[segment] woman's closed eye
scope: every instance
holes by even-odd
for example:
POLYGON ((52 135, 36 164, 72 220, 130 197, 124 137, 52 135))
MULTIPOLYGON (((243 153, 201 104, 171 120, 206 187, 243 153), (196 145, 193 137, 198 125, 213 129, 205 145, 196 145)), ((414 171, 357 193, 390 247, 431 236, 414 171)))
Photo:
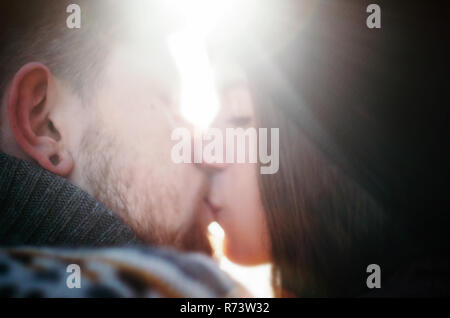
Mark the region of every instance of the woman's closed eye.
POLYGON ((231 118, 227 121, 234 127, 243 127, 241 128, 247 127, 250 125, 251 121, 251 117, 249 116, 235 116, 231 118))

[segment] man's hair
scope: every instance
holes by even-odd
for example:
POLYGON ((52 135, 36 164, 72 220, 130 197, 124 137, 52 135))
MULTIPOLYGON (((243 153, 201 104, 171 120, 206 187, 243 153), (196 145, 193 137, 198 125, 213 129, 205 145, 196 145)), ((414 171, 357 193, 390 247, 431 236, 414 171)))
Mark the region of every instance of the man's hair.
POLYGON ((53 74, 69 82, 75 91, 80 91, 91 84, 101 69, 102 63, 115 39, 118 14, 114 14, 114 9, 118 8, 110 1, 91 1, 81 0, 75 1, 81 8, 81 28, 69 29, 66 24, 66 20, 70 13, 66 12, 67 5, 75 2, 67 0, 35 0, 25 1, 3 0, 0 6, 0 27, 2 31, 0 35, 0 86, 2 94, 13 76, 25 63, 36 61, 45 64, 53 74))
POLYGON ((168 31, 159 21, 168 20, 162 11, 162 6, 155 0, 136 0, 129 3, 119 0, 30 0, 26 1, 8 0, 1 0, 0 8, 0 99, 14 75, 24 64, 31 62, 40 62, 47 66, 52 74, 68 83, 72 90, 83 98, 90 96, 97 83, 109 52, 116 42, 130 38, 134 29, 130 28, 139 18, 144 20, 149 30, 158 30, 154 33, 163 34, 168 31), (81 9, 81 27, 72 29, 67 26, 66 20, 72 12, 67 12, 67 7, 71 4, 78 4, 81 9), (142 10, 144 5, 147 10, 142 10))
MULTIPOLYGON (((27 1, 7 0, 1 0, 0 8, 0 99, 4 96, 7 87, 16 72, 25 64, 31 62, 40 62, 46 65, 52 74, 68 82, 73 91, 84 98, 88 93, 85 88, 91 88, 99 74, 111 46, 117 38, 116 27, 113 11, 114 7, 105 5, 107 1, 95 1, 77 0, 76 2, 81 8, 81 28, 71 29, 67 27, 66 20, 70 13, 66 12, 67 6, 75 1, 61 0, 31 0, 27 1)), ((3 120, 0 116, 0 128, 3 120)))

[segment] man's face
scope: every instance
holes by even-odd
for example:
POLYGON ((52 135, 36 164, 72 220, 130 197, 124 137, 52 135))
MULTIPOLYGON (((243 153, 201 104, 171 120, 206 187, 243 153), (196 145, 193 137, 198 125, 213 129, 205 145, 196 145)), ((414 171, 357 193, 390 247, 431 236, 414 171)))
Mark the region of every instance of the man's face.
POLYGON ((205 180, 203 174, 193 165, 172 163, 170 154, 173 143, 170 138, 173 128, 184 124, 179 116, 176 95, 179 86, 177 73, 167 48, 162 43, 160 47, 124 45, 113 50, 100 78, 98 87, 92 89, 94 94, 87 103, 85 111, 87 124, 77 146, 75 167, 71 178, 114 212, 133 228, 141 238, 148 242, 160 245, 169 245, 185 249, 209 251, 209 245, 206 238, 206 223, 198 212, 205 196, 205 180))

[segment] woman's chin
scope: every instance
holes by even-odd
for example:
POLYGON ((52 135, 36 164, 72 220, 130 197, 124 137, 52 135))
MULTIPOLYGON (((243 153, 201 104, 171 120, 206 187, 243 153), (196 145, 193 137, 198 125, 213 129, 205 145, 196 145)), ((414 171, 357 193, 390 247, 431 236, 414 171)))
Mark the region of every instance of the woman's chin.
POLYGON ((227 259, 236 264, 247 266, 255 266, 267 263, 270 261, 261 255, 250 248, 246 248, 242 244, 236 243, 231 242, 225 238, 223 246, 223 250, 224 254, 227 258, 227 259))

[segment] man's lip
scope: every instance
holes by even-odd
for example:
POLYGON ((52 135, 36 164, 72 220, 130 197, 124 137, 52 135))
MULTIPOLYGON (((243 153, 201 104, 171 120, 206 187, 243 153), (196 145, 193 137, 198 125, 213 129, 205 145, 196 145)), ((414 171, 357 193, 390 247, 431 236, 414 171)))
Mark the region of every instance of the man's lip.
POLYGON ((216 219, 217 215, 220 210, 220 208, 219 208, 213 204, 206 198, 203 200, 203 204, 205 212, 205 213, 210 214, 210 216, 214 219, 216 219))
POLYGON ((202 200, 201 204, 200 205, 200 216, 203 220, 206 226, 207 225, 212 222, 215 221, 215 215, 213 210, 210 206, 206 201, 207 200, 202 200))
POLYGON ((215 205, 207 198, 205 198, 205 202, 214 215, 217 215, 220 210, 220 207, 216 205, 215 205))

